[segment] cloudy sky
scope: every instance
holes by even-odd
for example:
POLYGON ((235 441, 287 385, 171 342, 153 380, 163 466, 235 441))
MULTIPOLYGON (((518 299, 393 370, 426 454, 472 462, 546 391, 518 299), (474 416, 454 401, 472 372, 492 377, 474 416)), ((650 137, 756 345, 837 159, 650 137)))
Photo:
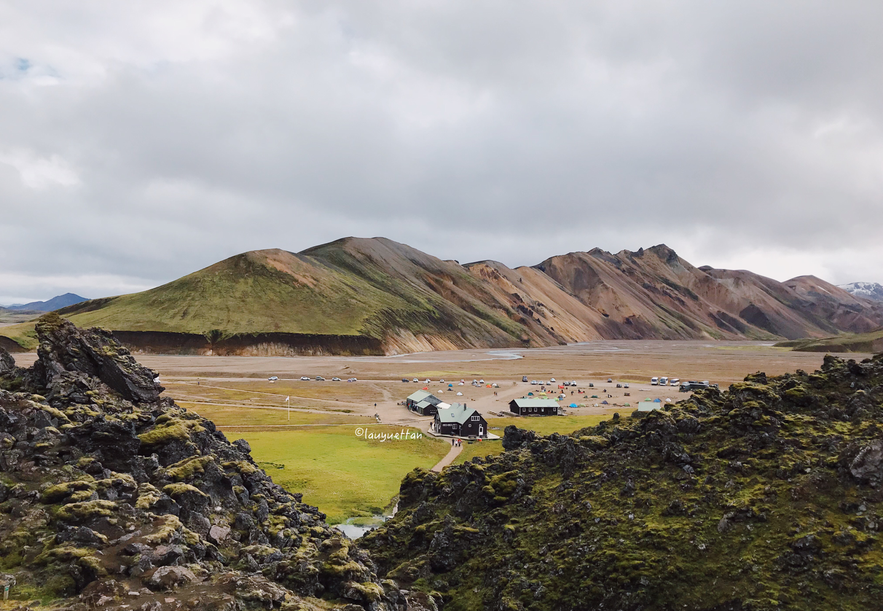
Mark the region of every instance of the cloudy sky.
POLYGON ((859 1, 738 1, 360 0, 160 0, 120 2, 116 0, 0 0, 0 304, 41 299, 68 291, 95 297, 150 288, 245 250, 277 247, 295 251, 344 236, 384 236, 460 262, 492 258, 513 266, 537 263, 549 256, 598 246, 613 251, 666 243, 695 265, 744 268, 782 280, 808 272, 838 283, 883 277, 883 2, 859 1))

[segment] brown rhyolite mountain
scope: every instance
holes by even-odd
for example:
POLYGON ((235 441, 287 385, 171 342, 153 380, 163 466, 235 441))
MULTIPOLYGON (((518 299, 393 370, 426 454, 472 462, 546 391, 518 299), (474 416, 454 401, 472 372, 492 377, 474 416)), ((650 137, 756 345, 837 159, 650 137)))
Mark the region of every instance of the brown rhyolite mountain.
POLYGON ((386 238, 347 238, 296 253, 279 250, 254 251, 236 256, 150 291, 79 304, 60 311, 78 324, 107 327, 130 346, 152 351, 242 354, 391 354, 414 351, 485 347, 544 346, 601 339, 790 339, 867 332, 883 326, 883 304, 854 296, 837 287, 808 275, 781 282, 747 271, 694 267, 665 245, 614 254, 598 249, 552 257, 532 267, 510 268, 494 260, 464 264, 440 259, 386 238))

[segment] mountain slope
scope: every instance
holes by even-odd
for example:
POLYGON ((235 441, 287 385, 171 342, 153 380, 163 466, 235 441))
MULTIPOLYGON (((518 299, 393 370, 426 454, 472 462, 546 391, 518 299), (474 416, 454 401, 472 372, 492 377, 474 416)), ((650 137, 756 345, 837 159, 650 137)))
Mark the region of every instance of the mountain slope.
POLYGON ((675 339, 694 339, 703 337, 767 339, 781 337, 792 338, 823 335, 845 329, 866 330, 872 319, 883 322, 883 308, 869 312, 869 306, 856 306, 856 300, 841 290, 834 295, 808 289, 805 282, 795 278, 792 286, 745 271, 719 270, 708 267, 696 268, 665 245, 658 245, 651 248, 612 254, 599 249, 553 257, 536 266, 585 304, 601 312, 616 337, 675 339))
MULTIPOLYGON (((694 267, 665 245, 614 254, 597 249, 552 257, 535 266, 512 269, 494 260, 463 264, 439 259, 409 246, 383 238, 362 239, 350 237, 295 253, 277 249, 245 252, 143 293, 93 300, 64 308, 59 312, 80 325, 112 329, 130 347, 152 351, 222 354, 393 354, 419 351, 489 347, 542 346, 603 339, 790 339, 869 331, 883 325, 883 304, 861 299, 818 279, 804 276, 783 283, 748 272, 694 267)), ((0 328, 0 333, 27 349, 35 347, 32 324, 0 328)))
POLYGON ((409 591, 438 592, 449 611, 488 609, 495 611, 581 609, 735 611, 842 609, 856 611, 879 607, 883 589, 880 572, 883 466, 883 355, 859 363, 826 357, 821 371, 769 378, 760 372, 724 392, 709 390, 641 418, 616 418, 589 429, 544 438, 509 425, 505 431, 503 455, 476 459, 437 473, 415 470, 402 481, 397 515, 359 541, 371 552, 381 576, 392 578, 409 591))

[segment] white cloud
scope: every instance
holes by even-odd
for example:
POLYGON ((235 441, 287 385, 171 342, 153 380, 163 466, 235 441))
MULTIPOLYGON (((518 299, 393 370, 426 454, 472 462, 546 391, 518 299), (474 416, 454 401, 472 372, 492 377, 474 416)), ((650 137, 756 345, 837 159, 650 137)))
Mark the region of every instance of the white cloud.
POLYGON ((298 250, 346 235, 384 235, 445 258, 500 260, 510 265, 535 264, 554 254, 598 246, 615 252, 665 242, 696 265, 736 266, 778 278, 810 272, 832 281, 880 280, 883 257, 874 228, 883 224, 883 79, 878 78, 883 6, 865 2, 641 2, 374 2, 251 0, 28 2, 14 0, 0 5, 0 254, 5 270, 28 278, 95 275, 120 281, 109 293, 126 291, 126 277, 159 284, 246 249, 276 247, 298 250))
POLYGON ((45 157, 41 157, 30 151, 20 149, 0 153, 0 162, 11 166, 18 171, 22 184, 29 188, 41 190, 56 185, 66 187, 74 187, 81 184, 78 174, 63 158, 56 154, 45 157))

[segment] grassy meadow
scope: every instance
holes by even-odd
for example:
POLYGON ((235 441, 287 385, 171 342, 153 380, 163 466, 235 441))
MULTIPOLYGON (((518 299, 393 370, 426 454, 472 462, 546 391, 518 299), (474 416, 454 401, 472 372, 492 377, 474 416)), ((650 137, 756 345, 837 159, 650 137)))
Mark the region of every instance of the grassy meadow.
MULTIPOLYGON (((303 493, 304 502, 316 506, 327 515, 328 522, 334 524, 356 517, 368 518, 384 512, 399 489, 401 479, 415 467, 430 468, 450 451, 449 443, 425 436, 415 440, 386 440, 367 439, 356 435, 357 426, 328 426, 275 431, 229 428, 224 431, 229 439, 244 438, 251 444, 253 457, 277 483, 290 490, 303 493)), ((370 425, 365 427, 369 432, 393 434, 404 428, 390 425, 370 425)))
MULTIPOLYGON (((421 431, 422 438, 414 440, 379 440, 356 436, 356 429, 361 428, 375 434, 400 432, 404 427, 392 425, 378 425, 372 417, 347 413, 334 409, 333 398, 357 403, 360 390, 367 393, 367 400, 374 398, 378 390, 369 386, 295 384, 290 388, 263 382, 229 382, 209 381, 197 387, 193 383, 170 380, 167 384, 180 405, 215 422, 230 440, 244 438, 251 444, 253 457, 279 485, 304 494, 304 501, 319 508, 332 524, 355 518, 355 523, 384 512, 398 493, 401 479, 415 467, 430 469, 450 451, 449 441, 431 438, 421 431), (278 408, 280 395, 290 394, 294 406, 297 391, 323 408, 285 410, 278 408)), ((599 415, 573 415, 564 417, 492 418, 488 420, 489 429, 499 436, 510 423, 546 435, 556 432, 566 434, 578 429, 595 425, 608 417, 599 415)), ((477 456, 497 455, 503 451, 500 440, 466 443, 454 464, 460 464, 477 456)))

